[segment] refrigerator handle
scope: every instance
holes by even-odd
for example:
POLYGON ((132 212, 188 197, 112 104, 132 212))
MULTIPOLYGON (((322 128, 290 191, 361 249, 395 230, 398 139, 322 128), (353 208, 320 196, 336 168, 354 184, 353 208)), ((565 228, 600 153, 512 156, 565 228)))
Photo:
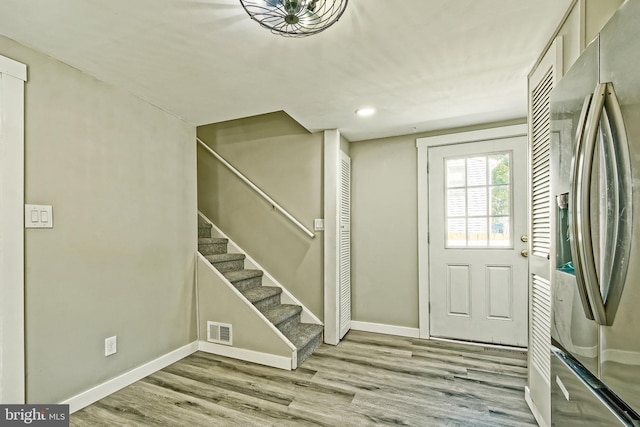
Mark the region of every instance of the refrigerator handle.
POLYGON ((613 195, 616 199, 609 203, 617 207, 617 215, 613 215, 613 235, 609 236, 613 244, 613 255, 609 258, 611 263, 608 267, 610 271, 609 283, 604 296, 605 321, 603 324, 609 326, 613 324, 616 312, 622 296, 623 289, 625 284, 631 248, 632 222, 633 205, 632 200, 631 166, 628 143, 624 121, 620 104, 614 89, 613 84, 609 82, 604 84, 606 86, 604 111, 612 137, 613 149, 613 160, 608 167, 613 171, 615 182, 610 184, 615 190, 613 195))
POLYGON ((577 181, 578 187, 575 192, 574 217, 577 245, 577 249, 581 263, 582 276, 595 321, 601 325, 606 324, 606 315, 604 302, 600 290, 594 255, 593 241, 592 240, 590 199, 593 164, 599 125, 605 103, 607 84, 598 84, 593 96, 590 109, 586 119, 583 142, 577 162, 577 181))
POLYGON ((577 226, 577 196, 581 190, 581 179, 580 179, 584 134, 585 124, 590 107, 593 94, 589 94, 585 98, 579 119, 576 135, 576 145, 571 167, 571 188, 569 205, 573 207, 571 210, 570 233, 570 246, 578 291, 582 305, 586 318, 593 320, 594 316, 589 301, 583 274, 584 269, 580 251, 578 249, 578 240, 579 232, 577 226))

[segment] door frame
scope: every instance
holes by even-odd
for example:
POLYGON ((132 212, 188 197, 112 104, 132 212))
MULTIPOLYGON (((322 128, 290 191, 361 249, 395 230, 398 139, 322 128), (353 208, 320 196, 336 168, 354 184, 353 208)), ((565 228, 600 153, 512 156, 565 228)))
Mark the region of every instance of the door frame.
POLYGON ((0 361, 0 402, 4 404, 19 404, 25 402, 25 352, 24 303, 24 84, 27 79, 26 65, 0 55, 0 193, 0 361))
POLYGON ((429 203, 428 152, 431 147, 477 142, 487 140, 523 136, 527 136, 528 124, 513 125, 420 138, 416 139, 417 155, 417 170, 418 210, 418 286, 419 308, 419 337, 423 339, 430 339, 430 307, 429 292, 430 288, 429 279, 429 203))

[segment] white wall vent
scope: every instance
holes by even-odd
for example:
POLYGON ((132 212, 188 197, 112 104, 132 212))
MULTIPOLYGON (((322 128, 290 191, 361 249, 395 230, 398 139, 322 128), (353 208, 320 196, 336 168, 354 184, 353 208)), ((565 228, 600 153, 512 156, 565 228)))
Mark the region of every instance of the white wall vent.
POLYGON ((223 323, 208 321, 207 324, 207 341, 210 342, 227 345, 232 345, 232 325, 223 323))

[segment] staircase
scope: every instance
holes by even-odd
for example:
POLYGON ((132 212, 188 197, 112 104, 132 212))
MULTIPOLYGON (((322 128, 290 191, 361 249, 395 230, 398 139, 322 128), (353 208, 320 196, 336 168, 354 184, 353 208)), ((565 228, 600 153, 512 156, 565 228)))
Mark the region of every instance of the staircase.
POLYGON ((227 252, 228 239, 212 237, 212 225, 199 217, 198 244, 198 251, 251 303, 297 348, 297 367, 322 343, 323 325, 301 322, 302 307, 298 305, 286 304, 281 303, 282 288, 274 286, 262 286, 263 271, 255 269, 244 269, 245 254, 227 252))

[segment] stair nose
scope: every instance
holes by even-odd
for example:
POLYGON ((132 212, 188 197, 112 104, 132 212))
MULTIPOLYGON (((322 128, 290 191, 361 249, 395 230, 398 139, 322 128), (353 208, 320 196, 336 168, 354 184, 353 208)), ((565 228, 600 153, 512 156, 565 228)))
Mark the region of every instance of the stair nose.
POLYGON ((227 253, 223 254, 217 254, 204 256, 208 261, 222 273, 223 273, 235 270, 240 270, 244 268, 244 264, 245 254, 230 254, 227 253))
POLYGON ((284 333, 289 331, 300 323, 300 314, 303 308, 297 305, 286 304, 282 304, 268 309, 263 312, 263 313, 268 320, 275 325, 278 329, 284 333))
POLYGON ((322 325, 303 323, 301 323, 285 333, 285 336, 293 343, 297 350, 297 360, 298 366, 315 351, 316 348, 319 347, 322 342, 322 335, 324 327, 322 325))
POLYGON ((198 250, 201 254, 206 255, 222 254, 227 252, 228 239, 224 238, 198 238, 198 250))
POLYGON ((312 340, 318 336, 322 334, 324 327, 321 325, 305 323, 301 323, 294 328, 286 333, 285 332, 285 336, 295 345, 297 349, 301 349, 306 345, 312 340))
POLYGON ((223 272, 223 274, 240 292, 245 291, 249 289, 260 287, 262 284, 262 279, 263 273, 261 270, 247 269, 241 269, 239 270, 234 270, 223 272))
POLYGON ((280 298, 282 291, 282 289, 278 287, 268 286, 259 286, 261 287, 252 288, 241 292, 258 310, 263 311, 276 306, 280 304, 280 298))

